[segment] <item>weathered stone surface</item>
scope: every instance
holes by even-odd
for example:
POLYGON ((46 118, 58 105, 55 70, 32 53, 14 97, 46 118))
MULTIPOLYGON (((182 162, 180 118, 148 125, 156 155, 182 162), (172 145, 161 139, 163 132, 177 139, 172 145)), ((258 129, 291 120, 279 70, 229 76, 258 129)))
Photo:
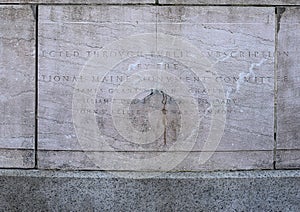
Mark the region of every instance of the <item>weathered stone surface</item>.
POLYGON ((248 1, 242 0, 159 0, 159 3, 164 4, 194 4, 205 5, 210 4, 215 5, 213 4, 224 5, 229 5, 227 4, 234 5, 299 5, 299 1, 297 0, 246 0, 248 1))
POLYGON ((276 168, 279 169, 299 169, 300 167, 300 150, 296 149, 292 150, 277 150, 276 161, 276 168))
MULTIPOLYGON (((73 6, 53 7, 45 6, 41 6, 39 10, 39 47, 40 51, 39 64, 39 130, 39 148, 46 150, 80 150, 82 149, 77 139, 75 132, 72 114, 72 99, 76 82, 73 77, 78 77, 86 62, 93 56, 106 57, 110 60, 114 55, 119 53, 123 49, 113 49, 104 55, 100 50, 108 43, 115 42, 123 37, 141 33, 154 33, 156 20, 156 7, 100 6, 87 7, 73 6)), ((95 93, 89 86, 89 84, 93 85, 98 84, 97 79, 90 78, 86 89, 87 95, 91 95, 95 93)), ((85 107, 79 112, 83 114, 89 114, 85 107)), ((45 158, 40 157, 42 165, 45 158)), ((108 93, 108 88, 104 91, 108 93)), ((56 167, 55 162, 52 167, 56 167)))
POLYGON ((0 88, 1 92, 0 97, 0 153, 1 151, 0 167, 32 167, 34 159, 34 134, 35 110, 34 108, 35 100, 35 23, 33 13, 29 6, 0 6, 0 88), (28 162, 23 163, 24 159, 28 162))
POLYGON ((283 151, 278 151, 279 157, 280 158, 279 165, 280 167, 284 168, 300 166, 299 157, 297 160, 297 152, 299 156, 299 152, 300 146, 300 76, 299 70, 300 56, 299 50, 300 42, 300 29, 299 31, 300 21, 299 8, 282 8, 278 9, 279 15, 278 14, 280 24, 278 26, 278 51, 287 50, 289 54, 278 54, 278 108, 277 117, 278 115, 277 124, 278 122, 277 131, 277 148, 283 151), (287 151, 293 149, 296 151, 287 151), (286 153, 282 152, 287 149, 286 153))
POLYGON ((23 149, 0 149, 0 160, 1 168, 30 168, 34 167, 34 151, 31 149, 27 150, 23 149))
MULTIPOLYGON (((124 161, 111 151, 122 152, 129 157, 128 161, 149 158, 162 154, 166 156, 163 161, 175 158, 179 170, 251 169, 272 167, 273 131, 274 17, 274 9, 270 8, 186 7, 177 7, 95 6, 91 7, 69 6, 41 6, 39 10, 39 129, 40 167, 51 168, 106 169, 122 169, 119 164, 108 163, 114 160, 118 163, 124 161), (218 150, 208 164, 199 165, 200 151, 212 152, 218 150), (83 151, 97 152, 91 156, 83 151), (222 137, 220 145, 216 134, 222 137), (193 149, 191 155, 186 154, 193 149)), ((147 169, 156 170, 149 161, 147 169)), ((162 164, 162 170, 168 169, 162 164)))
MULTIPOLYGON (((170 170, 170 166, 165 165, 158 168, 157 164, 151 164, 146 161, 158 156, 161 152, 158 153, 142 152, 95 152, 65 151, 39 151, 39 157, 41 160, 39 164, 42 169, 51 169, 55 168, 63 170, 106 170, 111 171, 115 170, 130 171, 160 171, 164 172, 170 170), (138 159, 144 163, 142 166, 138 163, 127 163, 128 158, 138 159), (101 165, 93 160, 96 153, 98 159, 101 161, 101 165)), ((270 169, 273 162, 273 156, 267 151, 254 151, 242 152, 238 151, 236 152, 215 152, 205 164, 201 164, 200 161, 199 152, 192 152, 187 155, 185 153, 179 152, 167 153, 169 158, 175 159, 180 158, 178 159, 184 158, 181 163, 176 166, 172 171, 200 171, 223 170, 241 170, 264 169, 270 169)))
POLYGON ((30 3, 35 4, 33 3, 44 4, 87 4, 134 4, 153 3, 154 5, 155 1, 153 0, 0 0, 0 3, 30 3))
MULTIPOLYGON (((218 148, 219 151, 226 150, 272 150, 274 144, 273 140, 274 100, 274 91, 273 87, 274 79, 274 52, 275 48, 274 35, 274 8, 258 8, 220 7, 159 7, 158 28, 158 33, 170 34, 182 37, 187 40, 203 52, 204 56, 210 60, 216 73, 214 80, 220 82, 223 88, 221 92, 225 93, 225 98, 227 109, 225 131, 218 148)), ((211 114, 206 113, 204 118, 199 141, 196 145, 200 149, 204 142, 210 129, 209 118, 211 114)), ((216 89, 210 95, 217 95, 220 91, 216 89)), ((198 91, 196 87, 192 87, 194 94, 198 91)), ((199 97, 203 99, 210 97, 205 97, 199 97)))
POLYGON ((127 179, 117 178, 113 175, 96 171, 75 172, 43 171, 27 171, 1 170, 0 175, 0 192, 6 195, 0 195, 0 208, 6 211, 74 211, 115 211, 234 211, 280 211, 287 212, 300 210, 299 200, 300 196, 300 171, 264 171, 232 172, 171 173, 150 179, 127 179))

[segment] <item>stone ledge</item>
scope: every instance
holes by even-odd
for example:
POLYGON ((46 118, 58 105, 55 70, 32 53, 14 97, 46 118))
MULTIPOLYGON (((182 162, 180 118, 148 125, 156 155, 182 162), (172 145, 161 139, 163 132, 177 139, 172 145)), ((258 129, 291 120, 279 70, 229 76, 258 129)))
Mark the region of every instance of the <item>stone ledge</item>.
POLYGON ((169 173, 148 179, 130 179, 118 178, 108 173, 96 171, 73 172, 28 170, 0 170, 0 187, 1 193, 6 195, 0 195, 0 208, 7 211, 23 210, 28 211, 118 211, 191 211, 249 211, 300 211, 299 199, 300 189, 300 171, 256 171, 234 172, 206 172, 184 173, 169 173))
MULTIPOLYGON (((253 170, 249 171, 213 171, 209 172, 205 171, 199 172, 121 172, 124 173, 134 173, 139 180, 147 179, 147 174, 157 175, 155 177, 151 177, 151 179, 236 179, 257 178, 255 179, 264 178, 299 178, 300 181, 300 170, 253 170)), ((7 177, 19 177, 42 178, 79 178, 86 179, 84 178, 101 179, 114 179, 119 172, 120 171, 72 171, 44 170, 30 169, 26 170, 18 169, 0 169, 0 178, 7 177)))

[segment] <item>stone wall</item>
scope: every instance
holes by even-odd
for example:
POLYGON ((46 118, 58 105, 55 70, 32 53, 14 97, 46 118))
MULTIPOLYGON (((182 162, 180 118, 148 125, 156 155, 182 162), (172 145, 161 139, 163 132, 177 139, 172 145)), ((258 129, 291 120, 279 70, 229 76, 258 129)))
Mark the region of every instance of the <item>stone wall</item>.
POLYGON ((71 0, 0 0, 0 211, 290 211, 300 211, 300 75, 298 62, 300 62, 300 0, 71 0))
POLYGON ((66 0, 8 1, 2 0, 0 7, 0 65, 1 81, 0 168, 15 168, 79 170, 166 171, 293 169, 300 168, 300 145, 299 130, 300 124, 299 53, 300 49, 299 28, 300 19, 298 1, 279 0, 275 1, 211 1, 185 0, 179 1, 163 0, 156 2, 150 0, 114 1, 76 1, 66 0))

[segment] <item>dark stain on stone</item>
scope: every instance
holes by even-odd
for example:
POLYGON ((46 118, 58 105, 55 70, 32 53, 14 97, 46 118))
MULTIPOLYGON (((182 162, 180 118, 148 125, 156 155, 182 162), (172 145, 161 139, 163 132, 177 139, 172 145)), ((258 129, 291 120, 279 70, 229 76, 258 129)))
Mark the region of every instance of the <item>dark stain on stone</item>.
POLYGON ((163 105, 162 111, 163 117, 164 133, 164 145, 166 145, 167 139, 167 112, 166 107, 167 99, 167 95, 163 92, 161 92, 163 97, 162 103, 163 105))
POLYGON ((180 112, 177 104, 175 100, 170 96, 164 92, 156 89, 151 89, 147 95, 141 99, 135 99, 131 101, 131 105, 130 107, 133 112, 129 115, 132 123, 135 128, 142 132, 148 131, 151 126, 148 115, 152 111, 157 110, 161 111, 162 115, 163 133, 162 138, 164 146, 166 146, 168 140, 172 141, 176 141, 178 133, 180 130, 180 112))
POLYGON ((280 30, 280 24, 283 13, 287 10, 286 9, 285 7, 277 7, 275 11, 275 12, 277 16, 277 34, 280 30))
POLYGON ((34 19, 37 20, 37 6, 35 5, 31 5, 30 7, 32 11, 34 19))

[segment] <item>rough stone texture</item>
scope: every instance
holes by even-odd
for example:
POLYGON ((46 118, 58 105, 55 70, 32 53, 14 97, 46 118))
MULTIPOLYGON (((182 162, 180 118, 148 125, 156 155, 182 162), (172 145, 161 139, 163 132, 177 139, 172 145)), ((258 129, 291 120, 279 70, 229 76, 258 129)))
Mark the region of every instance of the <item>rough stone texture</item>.
POLYGON ((277 114, 278 118, 277 143, 279 161, 278 162, 278 167, 285 168, 292 168, 300 167, 299 155, 300 143, 300 76, 299 69, 300 55, 299 51, 300 41, 299 31, 300 21, 299 8, 280 8, 278 18, 280 23, 278 26, 279 33, 278 34, 278 51, 282 51, 284 49, 288 51, 288 55, 278 54, 278 110, 277 114))
POLYGON ((101 172, 66 172, 14 171, 1 171, 0 182, 0 193, 6 195, 0 195, 0 208, 5 211, 75 211, 124 211, 280 211, 295 212, 300 210, 299 198, 300 192, 300 174, 296 171, 271 171, 196 173, 169 173, 150 179, 128 179, 116 178, 112 175, 101 172))
MULTIPOLYGON (((154 142, 141 145, 133 143, 125 134, 132 134, 129 129, 123 135, 116 126, 122 119, 116 122, 109 111, 113 104, 111 90, 118 89, 121 84, 118 79, 124 75, 128 77, 133 72, 141 73, 140 70, 160 69, 158 73, 172 73, 187 85, 197 102, 201 119, 198 136, 191 155, 183 157, 187 159, 176 169, 193 170, 207 170, 224 169, 228 170, 247 169, 272 168, 273 130, 273 119, 274 30, 274 8, 182 7, 95 6, 91 7, 71 6, 41 6, 39 10, 39 118, 39 128, 40 168, 83 168, 94 169, 93 165, 82 151, 83 147, 87 151, 100 151, 98 161, 104 161, 99 169, 122 169, 119 165, 110 164, 110 160, 104 156, 112 156, 111 151, 125 151, 129 158, 148 158, 170 149, 177 153, 170 153, 170 158, 179 158, 192 149, 182 146, 171 149, 176 140, 183 133, 184 125, 192 127, 193 119, 188 122, 180 121, 187 112, 179 109, 180 105, 172 93, 165 93, 158 91, 140 91, 141 96, 130 103, 131 113, 129 123, 141 132, 148 132, 156 119, 165 119, 165 133, 154 142), (89 59, 93 56, 112 60, 119 55, 131 51, 132 46, 120 49, 110 49, 104 53, 100 49, 115 41, 118 48, 118 40, 139 33, 156 33, 156 40, 149 37, 137 43, 147 49, 156 44, 160 52, 157 56, 127 56, 115 65, 112 71, 108 71, 104 79, 97 76, 83 76, 81 71, 93 67, 89 59), (206 165, 200 165, 198 159, 209 135, 214 130, 211 126, 212 121, 219 120, 222 124, 221 115, 226 105, 227 111, 224 133, 216 153, 206 165), (103 146, 93 146, 93 138, 95 131, 89 129, 90 118, 82 115, 79 125, 73 121, 72 106, 75 113, 95 113, 98 126, 111 148, 103 146), (82 101, 94 102, 93 95, 97 97, 94 111, 74 105, 74 88, 80 81, 86 81, 89 87, 79 90, 86 95, 82 101), (204 59, 197 60, 192 49, 187 49, 184 44, 179 48, 164 40, 163 36, 176 36, 190 43, 191 47, 199 49, 204 59), (213 71, 208 80, 223 85, 224 90, 218 90, 214 86, 209 92, 204 81, 195 81, 196 76, 205 77, 200 71, 207 68, 208 62, 213 71), (80 139, 87 139, 84 145, 78 138, 78 131, 86 132, 80 139), (225 95, 223 102, 216 97, 221 93, 225 95), (96 92, 92 89, 95 84, 100 86, 96 92), (182 60, 185 54, 189 55, 188 60, 182 60), (147 113, 152 113, 154 118, 148 118, 147 113), (216 104, 217 111, 209 109, 216 104), (162 110, 162 115, 154 112, 162 110), (214 118, 214 111, 218 117, 214 118)), ((207 151, 215 151, 210 146, 207 151)), ((130 92, 126 90, 122 95, 130 92)), ((163 81, 165 78, 156 78, 163 81)), ((123 114, 117 112, 117 116, 123 114)), ((123 161, 117 156, 117 160, 123 161)), ((137 166, 133 165, 130 170, 137 166)))
POLYGON ((159 0, 159 3, 162 4, 190 4, 205 5, 209 4, 212 5, 216 4, 221 5, 298 5, 300 4, 299 0, 159 0))
POLYGON ((0 91, 1 89, 0 99, 0 167, 13 167, 28 168, 33 166, 34 162, 34 135, 35 111, 34 107, 35 101, 35 37, 35 24, 33 12, 29 6, 0 6, 0 91))

